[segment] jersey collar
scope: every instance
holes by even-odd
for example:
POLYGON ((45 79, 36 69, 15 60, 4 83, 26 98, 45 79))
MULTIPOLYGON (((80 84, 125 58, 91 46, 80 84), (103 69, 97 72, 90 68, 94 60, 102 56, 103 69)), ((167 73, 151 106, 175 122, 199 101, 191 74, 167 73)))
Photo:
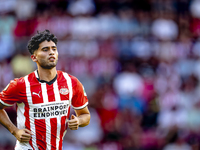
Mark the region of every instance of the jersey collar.
POLYGON ((35 70, 34 72, 36 77, 39 82, 48 84, 49 85, 53 84, 55 82, 57 78, 57 73, 55 77, 55 78, 48 82, 49 81, 41 80, 39 79, 38 70, 35 70))

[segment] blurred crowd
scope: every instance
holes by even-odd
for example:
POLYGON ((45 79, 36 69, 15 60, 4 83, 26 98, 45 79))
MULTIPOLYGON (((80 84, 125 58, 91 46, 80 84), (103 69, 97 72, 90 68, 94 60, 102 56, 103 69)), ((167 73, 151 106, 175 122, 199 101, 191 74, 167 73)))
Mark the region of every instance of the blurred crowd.
MULTIPOLYGON (((35 70, 36 66, 32 61, 26 46, 29 39, 38 31, 49 30, 57 36, 58 42, 59 59, 57 69, 65 71, 77 77, 84 85, 89 101, 89 108, 91 112, 91 123, 86 128, 80 128, 76 131, 68 131, 65 137, 63 150, 200 150, 200 86, 199 82, 200 78, 200 0, 5 0, 0 0, 0 91, 4 89, 10 80, 23 76, 35 70)), ((0 126, 0 150, 8 150, 13 149, 15 142, 15 138, 2 126, 0 126)), ((13 122, 17 121, 16 120, 15 106, 6 109, 13 122)))

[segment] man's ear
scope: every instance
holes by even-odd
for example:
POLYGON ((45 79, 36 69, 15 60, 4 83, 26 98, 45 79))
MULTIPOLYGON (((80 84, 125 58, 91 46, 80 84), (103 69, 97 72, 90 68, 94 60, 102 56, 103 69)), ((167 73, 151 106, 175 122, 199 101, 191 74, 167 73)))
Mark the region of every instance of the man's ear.
POLYGON ((36 56, 34 55, 36 54, 32 54, 31 56, 31 60, 32 58, 33 62, 36 62, 37 60, 36 56))

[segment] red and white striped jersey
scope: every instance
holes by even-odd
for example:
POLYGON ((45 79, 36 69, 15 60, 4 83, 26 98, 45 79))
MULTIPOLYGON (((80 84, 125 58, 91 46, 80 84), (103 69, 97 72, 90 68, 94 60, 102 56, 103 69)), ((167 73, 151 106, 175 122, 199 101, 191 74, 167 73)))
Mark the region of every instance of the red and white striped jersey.
POLYGON ((38 79, 38 75, 37 71, 35 71, 24 77, 18 79, 12 80, 8 86, 0 93, 0 102, 7 106, 11 106, 15 103, 17 103, 17 125, 19 129, 27 128, 34 134, 29 142, 25 143, 16 142, 15 150, 62 150, 62 143, 67 127, 67 122, 69 118, 70 112, 70 105, 75 109, 79 109, 83 108, 88 105, 88 100, 85 92, 83 86, 77 78, 73 76, 61 71, 57 71, 57 77, 52 84, 46 83, 48 82, 43 82, 38 79))

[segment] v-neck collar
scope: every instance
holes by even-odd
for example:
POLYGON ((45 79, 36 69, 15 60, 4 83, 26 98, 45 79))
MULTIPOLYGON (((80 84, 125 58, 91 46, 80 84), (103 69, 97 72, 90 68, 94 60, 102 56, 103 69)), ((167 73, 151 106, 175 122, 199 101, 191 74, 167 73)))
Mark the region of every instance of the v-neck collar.
POLYGON ((36 77, 39 82, 48 84, 49 85, 53 84, 57 79, 57 73, 56 75, 52 80, 48 82, 49 81, 41 80, 39 79, 39 75, 37 70, 33 71, 35 72, 36 77))

